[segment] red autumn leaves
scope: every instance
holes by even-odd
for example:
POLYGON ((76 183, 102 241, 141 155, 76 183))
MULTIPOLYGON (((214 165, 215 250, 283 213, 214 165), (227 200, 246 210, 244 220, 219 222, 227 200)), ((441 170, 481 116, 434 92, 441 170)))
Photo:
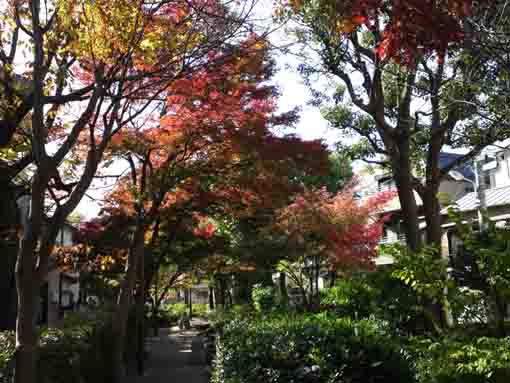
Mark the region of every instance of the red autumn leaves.
MULTIPOLYGON (((376 52, 380 58, 392 57, 407 64, 413 63, 417 55, 435 53, 441 62, 450 47, 462 43, 464 37, 462 21, 472 14, 472 0, 394 0, 391 7, 390 18, 383 32, 383 40, 377 48, 376 52)), ((385 9, 381 3, 379 10, 380 13, 385 9)))
MULTIPOLYGON (((439 60, 443 59, 448 50, 462 43, 464 38, 463 27, 464 23, 473 13, 474 4, 473 0, 323 0, 318 7, 318 12, 326 12, 331 27, 344 34, 350 34, 362 26, 376 34, 378 43, 375 50, 378 57, 383 60, 389 58, 405 64, 412 64, 417 56, 424 54, 436 54, 439 60)), ((290 3, 290 9, 296 12, 306 11, 308 7, 315 8, 317 4, 307 1, 295 0, 290 3)))
POLYGON ((312 251, 318 249, 329 258, 329 263, 335 268, 342 267, 370 265, 376 254, 376 249, 382 234, 382 229, 384 221, 383 210, 384 205, 394 197, 394 192, 384 192, 367 199, 359 200, 354 192, 354 188, 351 186, 335 195, 331 194, 324 189, 306 191, 295 198, 293 203, 279 211, 278 228, 300 247, 313 247, 312 251))

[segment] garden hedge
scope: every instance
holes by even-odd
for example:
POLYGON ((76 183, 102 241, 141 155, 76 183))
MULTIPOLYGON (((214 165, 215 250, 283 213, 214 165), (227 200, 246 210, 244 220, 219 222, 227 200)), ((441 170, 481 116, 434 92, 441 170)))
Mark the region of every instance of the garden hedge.
POLYGON ((377 323, 367 320, 355 322, 347 318, 335 318, 324 315, 308 315, 286 314, 233 320, 227 323, 222 330, 213 375, 213 383, 258 383, 325 382, 375 383, 414 382, 414 377, 410 363, 403 350, 381 331, 377 323))
MULTIPOLYGON (((88 383, 110 383, 113 379, 111 358, 112 352, 111 326, 109 321, 99 320, 93 320, 71 326, 67 326, 63 329, 43 329, 40 336, 38 366, 38 375, 41 382, 66 383, 76 381, 88 383)), ((1 332, 0 337, 0 383, 11 383, 13 374, 13 362, 15 347, 15 338, 13 332, 1 332)))

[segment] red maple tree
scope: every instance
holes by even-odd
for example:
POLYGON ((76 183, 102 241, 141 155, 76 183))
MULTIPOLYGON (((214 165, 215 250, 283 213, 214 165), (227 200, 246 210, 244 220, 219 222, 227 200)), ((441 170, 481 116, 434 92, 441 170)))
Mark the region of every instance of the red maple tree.
MULTIPOLYGON (((154 118, 142 126, 136 126, 115 136, 110 147, 111 154, 130 159, 132 175, 123 178, 109 198, 108 209, 124 210, 126 214, 134 214, 136 198, 140 198, 149 219, 154 219, 159 209, 197 197, 196 206, 222 200, 238 207, 258 203, 270 206, 278 195, 288 193, 291 187, 288 174, 292 168, 308 168, 319 172, 327 167, 327 151, 322 141, 304 141, 295 136, 276 136, 272 131, 275 126, 290 125, 296 120, 296 113, 275 114, 277 90, 272 86, 263 83, 273 74, 274 66, 269 57, 265 40, 252 36, 237 47, 238 53, 224 60, 221 65, 203 69, 173 83, 167 90, 168 95, 163 115, 159 120, 154 118), (214 185, 206 191, 199 185, 211 181, 214 177, 214 185)), ((221 55, 223 52, 212 52, 211 55, 221 55)))
POLYGON ((393 192, 382 192, 363 200, 357 199, 353 186, 351 185, 335 195, 323 189, 308 190, 296 197, 293 202, 280 211, 277 226, 290 240, 305 251, 310 248, 328 258, 329 265, 333 269, 357 266, 371 266, 376 253, 376 249, 382 234, 382 230, 385 219, 382 208, 395 196, 393 192))

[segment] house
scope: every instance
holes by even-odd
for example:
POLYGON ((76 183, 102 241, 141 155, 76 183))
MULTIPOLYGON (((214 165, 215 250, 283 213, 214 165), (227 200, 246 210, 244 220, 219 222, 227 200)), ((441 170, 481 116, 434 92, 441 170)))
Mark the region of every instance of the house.
MULTIPOLYGON (((46 325, 50 327, 60 327, 62 320, 67 312, 76 311, 78 308, 80 294, 79 277, 79 272, 65 272, 58 270, 53 259, 51 258, 48 273, 45 279, 45 283, 41 289, 41 307, 39 311, 38 323, 46 325)), ((73 237, 76 229, 70 224, 66 223, 59 232, 57 238, 55 246, 72 246, 74 243, 73 237)))
MULTIPOLYGON (((473 163, 469 163, 459 167, 440 183, 439 196, 443 206, 441 213, 442 217, 442 227, 444 231, 442 243, 442 253, 446 256, 454 256, 459 245, 459 240, 455 235, 455 224, 448 219, 448 208, 454 205, 467 221, 472 220, 476 225, 479 207, 479 202, 475 187, 477 182, 483 183, 486 210, 489 217, 492 221, 497 221, 500 226, 510 221, 510 149, 498 151, 494 156, 486 156, 480 161, 482 168, 480 180, 476 179, 473 163)), ((405 235, 401 225, 399 197, 395 197, 385 208, 384 213, 390 213, 390 217, 384 228, 382 244, 405 241, 405 235)), ((362 198, 367 197, 381 191, 397 189, 391 175, 384 173, 363 175, 359 194, 362 198)), ((440 153, 440 167, 448 166, 461 155, 453 153, 440 153)), ((381 257, 375 262, 380 265, 391 264, 392 260, 381 257)), ((419 207, 422 208, 422 202, 419 196, 415 191, 415 196, 419 207)), ((423 214, 420 229, 426 229, 423 214)))
MULTIPOLYGON (((510 150, 506 149, 496 153, 494 157, 488 157, 483 161, 482 168, 482 176, 479 182, 483 182, 483 191, 485 203, 485 212, 488 218, 499 226, 507 226, 510 222, 510 150)), ((464 221, 471 222, 477 227, 480 204, 478 193, 473 191, 456 200, 454 205, 456 210, 461 213, 464 221)), ((448 240, 448 255, 455 256, 458 252, 460 245, 460 240, 455 234, 455 224, 448 219, 448 208, 444 208, 441 213, 443 217, 443 229, 447 236, 448 240)))
MULTIPOLYGON (((475 174, 471 166, 464 165, 454 169, 462 175, 462 179, 455 178, 449 175, 440 183, 439 190, 441 201, 456 201, 474 190, 473 183, 475 178, 475 174)), ((402 220, 400 212, 401 208, 398 196, 395 196, 386 206, 383 211, 383 214, 388 214, 389 218, 384 227, 384 232, 381 241, 382 244, 398 242, 405 242, 405 235, 402 226, 402 220)), ((370 174, 366 172, 361 175, 361 180, 358 193, 361 198, 366 198, 371 196, 378 192, 392 190, 396 190, 395 182, 390 174, 382 172, 370 174)), ((446 167, 461 156, 460 154, 442 152, 439 159, 441 168, 446 167)), ((415 192, 415 198, 421 211, 423 204, 421 199, 417 192, 415 192)), ((423 230, 426 227, 423 221, 420 225, 423 230)), ((424 222, 423 213, 422 218, 424 222)), ((383 262, 383 260, 378 261, 383 262)))
MULTIPOLYGON (((57 269, 54 259, 50 259, 48 273, 40 290, 39 303, 40 303, 35 315, 34 321, 40 325, 46 325, 50 327, 60 327, 65 312, 76 310, 79 300, 79 273, 62 272, 57 269)), ((59 230, 55 244, 57 247, 64 246, 72 246, 75 229, 71 224, 67 223, 59 230)), ((22 195, 17 201, 18 207, 20 214, 22 225, 24 224, 30 208, 30 195, 22 195)))

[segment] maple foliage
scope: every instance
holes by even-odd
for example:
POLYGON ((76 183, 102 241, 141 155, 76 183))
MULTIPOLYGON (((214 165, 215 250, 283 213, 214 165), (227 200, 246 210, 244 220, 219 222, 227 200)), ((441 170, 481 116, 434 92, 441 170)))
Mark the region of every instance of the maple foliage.
POLYGON ((121 215, 112 216, 110 215, 104 215, 79 224, 73 234, 73 245, 69 246, 55 246, 52 255, 56 265, 61 271, 77 271, 89 273, 93 273, 99 276, 105 273, 120 273, 124 270, 129 244, 129 238, 132 228, 132 221, 129 217, 121 215))
POLYGON ((348 35, 363 27, 381 36, 375 51, 380 59, 392 58, 407 64, 413 63, 417 55, 424 54, 436 53, 441 61, 449 48, 462 43, 464 38, 463 25, 464 20, 473 14, 474 0, 468 0, 327 0, 315 2, 304 0, 292 0, 280 6, 280 11, 287 10, 293 13, 302 13, 306 15, 311 9, 316 9, 325 14, 331 30, 335 30, 341 35, 348 35))
POLYGON ((320 255, 327 256, 330 266, 335 269, 340 267, 363 266, 370 266, 376 254, 376 249, 382 234, 382 230, 385 219, 381 209, 394 197, 394 192, 381 192, 372 197, 360 201, 356 198, 354 186, 350 185, 336 194, 328 193, 325 188, 307 190, 295 197, 293 202, 278 212, 277 228, 289 238, 299 248, 304 247, 304 251, 310 250, 319 251, 320 255))
POLYGON ((193 231, 193 233, 196 237, 200 237, 206 239, 210 239, 214 235, 216 228, 215 224, 212 222, 206 217, 197 217, 198 224, 197 225, 193 231))
POLYGON ((62 26, 69 34, 68 44, 65 49, 80 58, 82 66, 92 72, 98 64, 114 65, 116 57, 132 55, 135 69, 157 71, 164 66, 167 73, 171 69, 178 70, 173 66, 179 64, 180 57, 175 52, 182 54, 196 48, 208 38, 205 33, 205 19, 228 17, 226 8, 216 1, 166 1, 98 0, 93 2, 85 0, 60 0, 55 3, 62 26))
MULTIPOLYGON (((163 210, 192 202, 191 208, 201 210, 212 204, 221 205, 232 213, 249 214, 250 207, 275 204, 278 198, 285 198, 294 186, 289 183, 289 173, 294 168, 313 170, 319 173, 327 166, 327 152, 322 141, 303 141, 294 135, 277 136, 272 132, 273 127, 292 124, 296 119, 295 112, 276 114, 276 88, 263 84, 272 75, 274 68, 268 54, 266 42, 253 34, 236 48, 237 54, 217 65, 213 65, 174 82, 169 86, 164 113, 159 120, 155 120, 141 128, 126 130, 114 136, 110 146, 111 154, 120 156, 131 155, 137 159, 137 174, 141 173, 144 165, 148 170, 145 191, 141 192, 141 183, 133 184, 133 177, 127 176, 121 179, 116 188, 108 197, 107 209, 134 214, 136 199, 143 199, 144 210, 150 213, 152 219, 163 210)), ((216 56, 225 53, 216 51, 209 54, 216 56)), ((210 225, 206 232, 212 232, 210 225)))
MULTIPOLYGON (((144 245, 167 250, 174 262, 181 263, 182 253, 201 261, 201 268, 214 272, 236 269, 236 261, 227 262, 225 258, 231 238, 221 227, 223 219, 234 220, 255 215, 264 210, 271 211, 288 203, 290 196, 302 189, 293 176, 304 173, 320 174, 329 167, 328 153, 322 141, 304 141, 294 135, 277 136, 273 128, 291 125, 297 119, 294 111, 282 114, 276 114, 277 89, 267 84, 274 70, 267 44, 262 38, 252 35, 228 52, 217 50, 210 52, 211 57, 224 57, 219 63, 192 73, 173 82, 167 89, 167 95, 161 116, 149 116, 141 126, 134 125, 115 135, 109 148, 110 155, 130 159, 131 174, 123 176, 108 196, 104 209, 111 215, 124 215, 130 217, 143 217, 146 233, 153 238, 144 245), (218 257, 224 260, 213 261, 218 257)), ((158 256, 157 265, 164 258, 158 256)))

